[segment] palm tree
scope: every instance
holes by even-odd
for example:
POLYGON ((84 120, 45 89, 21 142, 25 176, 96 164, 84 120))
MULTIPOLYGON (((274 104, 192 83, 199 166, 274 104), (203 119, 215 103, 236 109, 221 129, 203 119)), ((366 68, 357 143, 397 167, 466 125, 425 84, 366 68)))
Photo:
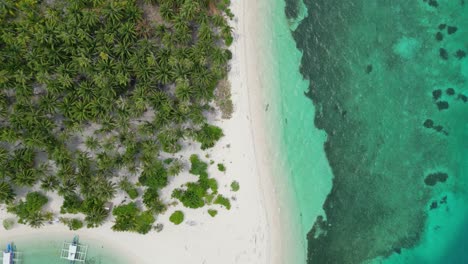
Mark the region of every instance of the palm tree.
POLYGON ((96 191, 93 195, 97 198, 102 201, 108 201, 114 198, 116 191, 116 184, 110 181, 102 180, 97 186, 96 191))
POLYGON ((93 205, 91 208, 90 207, 86 213, 85 221, 87 222, 88 227, 96 227, 102 224, 107 217, 109 212, 105 210, 103 205, 101 204, 96 204, 98 205, 93 205))
POLYGON ((33 169, 26 169, 18 172, 17 171, 13 179, 14 183, 20 186, 26 186, 31 187, 37 182, 38 178, 38 176, 35 170, 33 169))
POLYGON ((122 11, 123 11, 118 2, 110 1, 108 5, 102 10, 102 12, 104 16, 110 23, 110 25, 117 25, 118 21, 122 19, 123 15, 122 16, 122 11))
POLYGON ((11 185, 6 182, 0 182, 0 202, 3 203, 8 203, 12 202, 15 198, 16 195, 11 185))
POLYGON ((197 15, 200 9, 199 3, 197 1, 191 0, 185 0, 185 1, 182 6, 181 9, 180 13, 184 19, 193 20, 197 15))
POLYGON ((176 161, 175 159, 169 167, 168 170, 168 175, 173 176, 175 176, 181 173, 183 169, 183 164, 178 158, 176 161))
POLYGON ((95 151, 100 147, 99 141, 94 137, 92 136, 90 136, 86 138, 85 143, 86 147, 90 150, 95 151))
POLYGON ((175 93, 176 96, 179 100, 184 101, 189 101, 191 98, 194 92, 189 85, 189 81, 186 79, 182 80, 179 80, 176 86, 175 93))
POLYGON ((43 226, 46 219, 45 220, 45 216, 42 212, 38 211, 40 212, 35 212, 31 215, 30 215, 28 219, 28 223, 31 227, 35 228, 39 228, 43 226))
POLYGON ((164 20, 169 21, 174 17, 175 13, 171 6, 172 5, 168 2, 162 2, 159 7, 159 10, 161 15, 164 20))
POLYGON ((202 23, 198 31, 198 38, 204 43, 208 43, 212 41, 213 39, 213 33, 207 23, 202 23))
POLYGON ((59 179, 56 176, 52 175, 47 175, 46 177, 41 180, 41 189, 45 191, 49 191, 51 192, 57 190, 58 186, 59 188, 60 183, 59 179))
POLYGON ((66 179, 66 180, 62 182, 62 183, 58 188, 58 194, 63 197, 70 195, 74 195, 77 187, 77 183, 74 180, 70 179, 66 179))
POLYGON ((164 65, 158 64, 155 68, 155 75, 154 75, 157 81, 164 85, 169 84, 172 79, 172 75, 170 69, 167 64, 162 64, 164 65))

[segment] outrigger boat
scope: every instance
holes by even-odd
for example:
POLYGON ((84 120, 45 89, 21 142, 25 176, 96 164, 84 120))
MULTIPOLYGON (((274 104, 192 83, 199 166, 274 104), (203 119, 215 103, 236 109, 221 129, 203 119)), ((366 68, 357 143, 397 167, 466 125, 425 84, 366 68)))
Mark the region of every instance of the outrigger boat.
POLYGON ((69 260, 69 263, 72 264, 78 262, 85 262, 87 253, 87 249, 88 247, 87 245, 83 245, 79 243, 79 237, 75 236, 72 241, 73 242, 64 242, 63 245, 61 254, 61 258, 64 259, 69 260))
POLYGON ((14 260, 15 254, 14 247, 13 243, 8 243, 6 249, 3 253, 3 264, 14 264, 14 260))

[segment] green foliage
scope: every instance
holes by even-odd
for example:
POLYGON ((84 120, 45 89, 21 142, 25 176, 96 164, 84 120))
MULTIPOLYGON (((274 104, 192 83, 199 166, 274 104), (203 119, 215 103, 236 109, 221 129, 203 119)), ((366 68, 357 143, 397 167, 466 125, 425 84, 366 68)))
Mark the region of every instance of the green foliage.
POLYGON ((9 230, 13 227, 15 223, 14 219, 4 219, 3 222, 3 226, 5 230, 9 230))
POLYGON ((121 205, 114 208, 113 214, 116 218, 115 224, 113 225, 112 229, 116 231, 128 231, 137 232, 142 234, 146 234, 150 231, 155 219, 151 212, 148 211, 142 212, 139 210, 135 203, 128 203, 130 204, 121 205))
POLYGON ((203 189, 199 187, 199 185, 191 183, 187 184, 188 188, 186 191, 179 189, 174 190, 172 197, 178 199, 182 202, 185 207, 192 208, 199 208, 204 206, 205 205, 203 189))
POLYGON ((33 227, 38 227, 42 226, 45 219, 45 214, 41 211, 43 206, 48 203, 48 198, 44 195, 38 192, 29 192, 27 195, 25 200, 20 200, 17 205, 10 205, 7 210, 15 214, 19 217, 18 223, 28 224, 33 227))
POLYGON ((68 213, 72 214, 76 214, 80 212, 81 211, 82 201, 79 196, 78 196, 74 194, 69 194, 71 195, 67 195, 64 197, 64 201, 61 207, 60 212, 63 214, 68 213))
POLYGON ((122 190, 126 192, 130 198, 131 199, 136 199, 139 195, 137 188, 126 178, 124 178, 119 184, 119 186, 122 190))
POLYGON ((168 179, 167 172, 163 164, 159 161, 155 161, 154 163, 148 164, 145 165, 144 169, 139 178, 139 182, 143 185, 149 187, 149 188, 158 189, 165 187, 168 183, 168 179))
POLYGON ((205 149, 213 147, 216 142, 223 136, 223 134, 222 130, 218 127, 211 125, 205 123, 200 130, 196 132, 195 137, 196 140, 201 143, 201 149, 205 149))
POLYGON ((223 195, 218 195, 214 201, 214 204, 218 204, 223 206, 227 209, 229 210, 231 207, 231 205, 229 199, 222 196, 223 195))
POLYGON ((222 172, 225 172, 226 171, 226 167, 223 165, 225 164, 219 163, 217 165, 218 170, 222 172))
POLYGON ((83 222, 81 220, 77 219, 72 219, 70 222, 69 226, 70 230, 77 230, 82 228, 83 226, 83 222))
POLYGON ((67 225, 70 230, 78 230, 82 228, 83 226, 83 222, 79 219, 74 218, 72 219, 64 218, 60 218, 60 221, 66 225, 67 225))
POLYGON ((8 203, 12 202, 15 198, 15 193, 11 185, 6 182, 0 182, 0 203, 8 203))
POLYGON ((208 164, 200 160, 198 156, 194 154, 190 156, 191 166, 190 173, 200 176, 197 182, 186 183, 186 190, 180 189, 175 189, 172 194, 172 197, 178 199, 182 202, 185 207, 192 208, 198 208, 203 207, 206 203, 209 196, 208 190, 211 189, 213 193, 217 192, 218 185, 215 179, 209 179, 207 171, 208 164))
POLYGON ((143 196, 143 202, 146 206, 151 211, 156 214, 163 213, 167 208, 165 204, 161 201, 159 196, 159 192, 157 189, 149 188, 145 191, 145 192, 143 196))
POLYGON ((208 213, 211 217, 215 217, 217 215, 218 211, 214 209, 208 209, 208 213))
MULTIPOLYGON (((182 163, 175 161, 166 165, 157 160, 160 150, 171 153, 179 152, 184 136, 192 137, 201 143, 204 149, 213 146, 223 134, 220 128, 209 125, 203 113, 215 97, 214 92, 220 80, 226 77, 231 52, 225 48, 232 43, 232 30, 224 17, 232 17, 227 0, 215 1, 216 8, 206 1, 148 1, 157 5, 155 17, 162 18, 155 21, 144 13, 138 1, 26 1, 3 0, 0 6, 0 115, 3 125, 0 129, 0 138, 7 146, 0 149, 0 203, 13 203, 17 188, 30 189, 39 182, 42 190, 50 192, 57 191, 65 200, 61 208, 62 213, 84 212, 88 227, 100 226, 109 214, 102 205, 116 194, 115 176, 121 168, 135 174, 142 170, 138 183, 146 187, 143 201, 153 213, 163 212, 166 208, 157 195, 158 190, 168 185, 168 176, 178 175, 183 169, 182 163), (54 164, 58 167, 56 173, 43 170, 39 163, 48 158, 43 165, 54 164), (77 139, 85 144, 87 153, 70 147, 77 139), (144 122, 143 114, 154 116, 154 120, 144 122)), ((24 216, 21 221, 37 228, 48 218, 40 209, 28 208, 36 202, 26 200, 11 208, 16 213, 24 216)), ((198 165, 199 182, 190 185, 188 193, 198 197, 191 205, 201 205, 209 188, 215 189, 213 182, 207 179, 206 168, 198 165)), ((119 186, 133 199, 138 198, 138 190, 133 186, 119 186)), ((133 231, 144 233, 148 231, 148 225, 138 224, 133 231)), ((151 222, 150 213, 141 213, 141 222, 151 222)))
POLYGON ((183 164, 180 160, 176 159, 178 160, 174 160, 170 166, 169 165, 168 171, 168 175, 172 176, 176 176, 182 172, 183 168, 183 164))
POLYGON ((169 220, 176 225, 178 225, 183 222, 184 218, 184 215, 182 211, 176 211, 170 216, 169 220))
POLYGON ((233 181, 230 186, 231 186, 231 190, 235 192, 237 192, 240 188, 240 186, 238 182, 237 181, 233 181))
POLYGON ((206 169, 207 171, 208 164, 204 162, 199 159, 198 155, 193 154, 193 155, 190 156, 191 167, 189 172, 192 174, 197 175, 203 175, 207 174, 206 169))
POLYGON ((103 223, 108 216, 109 212, 104 208, 104 204, 102 201, 98 201, 93 199, 85 199, 82 204, 82 211, 85 215, 85 219, 88 228, 92 228, 97 227, 103 224, 103 223))

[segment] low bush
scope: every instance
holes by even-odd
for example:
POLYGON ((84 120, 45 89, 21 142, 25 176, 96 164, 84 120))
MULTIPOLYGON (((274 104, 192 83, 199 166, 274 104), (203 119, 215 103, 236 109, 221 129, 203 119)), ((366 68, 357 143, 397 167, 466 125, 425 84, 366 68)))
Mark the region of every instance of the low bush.
POLYGON ((4 219, 3 222, 3 226, 5 230, 9 230, 13 227, 15 223, 14 219, 4 219))
POLYGON ((231 207, 231 205, 229 199, 222 196, 223 195, 218 195, 214 201, 214 204, 218 204, 223 206, 227 209, 229 210, 231 207))
POLYGON ((211 125, 205 123, 202 127, 201 130, 197 131, 195 135, 195 140, 196 140, 201 143, 201 149, 204 150, 213 147, 218 140, 224 135, 221 128, 211 125))
POLYGON ((184 215, 182 211, 176 211, 170 216, 169 220, 176 225, 178 225, 183 222, 184 218, 184 215))
POLYGON ((211 217, 215 217, 217 214, 218 213, 217 210, 213 209, 209 209, 208 212, 208 213, 211 217))
POLYGON ((240 188, 240 186, 238 182, 237 181, 233 181, 230 186, 231 186, 231 190, 235 192, 237 192, 240 188))

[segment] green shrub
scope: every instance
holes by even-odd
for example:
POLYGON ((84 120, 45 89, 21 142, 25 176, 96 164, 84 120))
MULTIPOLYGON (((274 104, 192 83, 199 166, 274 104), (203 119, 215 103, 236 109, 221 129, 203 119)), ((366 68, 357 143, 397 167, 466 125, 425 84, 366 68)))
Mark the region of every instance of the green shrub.
POLYGON ((207 163, 204 162, 199 159, 198 155, 194 154, 190 156, 191 167, 189 171, 192 174, 201 176, 199 175, 203 175, 208 173, 206 171, 208 167, 207 163))
POLYGON ((157 214, 163 213, 167 208, 165 204, 160 200, 159 193, 157 189, 148 188, 145 192, 143 196, 143 202, 146 206, 148 208, 154 213, 157 214))
POLYGON ((216 180, 217 179, 211 178, 209 179, 208 180, 208 185, 210 189, 211 189, 213 193, 217 193, 218 189, 218 184, 216 180))
POLYGON ((102 201, 98 201, 94 199, 85 199, 82 204, 82 211, 85 215, 85 219, 88 228, 99 227, 97 226, 103 225, 102 224, 108 216, 109 212, 104 208, 104 204, 102 201))
POLYGON ((148 164, 145 165, 144 169, 139 178, 139 182, 143 185, 154 189, 159 189, 165 187, 168 183, 168 179, 167 172, 163 164, 159 161, 155 161, 154 163, 148 164))
POLYGON ((174 159, 172 158, 168 158, 164 159, 163 163, 164 161, 164 164, 168 165, 174 161, 174 159))
POLYGON ((169 220, 176 225, 178 225, 183 222, 184 218, 184 215, 182 211, 176 211, 170 216, 169 220))
POLYGON ((82 228, 83 226, 83 222, 81 220, 74 218, 70 220, 67 225, 68 226, 70 230, 77 230, 82 228))
POLYGON ((15 222, 15 220, 13 219, 4 219, 3 222, 3 226, 5 230, 9 230, 14 226, 15 222))
POLYGON ((64 201, 61 207, 60 212, 60 213, 65 214, 65 213, 76 214, 80 212, 81 211, 82 201, 77 195, 73 194, 71 195, 67 195, 64 197, 64 201))
POLYGON ((213 201, 216 195, 217 194, 211 193, 213 194, 209 194, 205 195, 205 200, 207 204, 211 204, 213 201))
POLYGON ((217 210, 213 209, 209 209, 208 212, 208 213, 211 217, 215 217, 217 214, 218 213, 217 210))
POLYGON ((168 174, 171 176, 176 176, 182 172, 183 168, 183 163, 179 160, 174 160, 172 164, 169 166, 168 170, 168 174))
POLYGON ((136 188, 132 188, 127 190, 126 191, 126 192, 128 195, 130 199, 136 199, 139 195, 138 190, 136 188))
POLYGON ((214 203, 214 204, 218 204, 223 206, 229 210, 231 207, 231 205, 229 199, 226 198, 221 195, 218 195, 215 200, 214 203))
POLYGON ((205 123, 200 130, 196 132, 195 137, 196 140, 201 143, 201 149, 205 150, 205 149, 213 147, 218 140, 224 135, 221 128, 211 125, 205 123))
POLYGON ((197 184, 193 183, 189 183, 188 186, 188 190, 184 191, 180 189, 175 189, 173 192, 172 197, 175 198, 179 199, 185 207, 192 208, 199 208, 204 206, 205 205, 205 201, 203 199, 204 195, 204 191, 197 184))
POLYGON ((48 201, 47 197, 41 193, 37 192, 31 192, 27 194, 25 201, 21 200, 19 202, 17 205, 12 205, 8 207, 8 211, 16 214, 19 218, 18 223, 28 224, 33 227, 40 227, 45 220, 44 214, 41 212, 42 208, 48 201))
POLYGON ((9 183, 5 182, 0 182, 0 203, 8 203, 12 202, 15 198, 16 195, 12 187, 9 183))
POLYGON ((226 167, 223 165, 225 164, 219 163, 217 165, 219 171, 224 172, 226 171, 226 167))
POLYGON ((232 191, 237 192, 240 188, 240 186, 238 182, 237 181, 233 181, 231 184, 231 189, 232 191))
POLYGON ((155 219, 152 212, 150 211, 143 211, 136 219, 136 226, 135 230, 137 233, 144 234, 148 233, 152 228, 152 226, 155 221, 155 219))
POLYGON ((124 179, 120 181, 119 186, 123 191, 125 191, 130 198, 131 199, 136 199, 139 195, 137 188, 126 178, 124 178, 124 179))
POLYGON ((112 227, 113 230, 118 231, 130 231, 139 233, 144 234, 148 233, 151 229, 155 219, 152 212, 148 211, 140 212, 140 210, 135 203, 131 203, 114 207, 113 214, 116 218, 115 223, 112 227))

